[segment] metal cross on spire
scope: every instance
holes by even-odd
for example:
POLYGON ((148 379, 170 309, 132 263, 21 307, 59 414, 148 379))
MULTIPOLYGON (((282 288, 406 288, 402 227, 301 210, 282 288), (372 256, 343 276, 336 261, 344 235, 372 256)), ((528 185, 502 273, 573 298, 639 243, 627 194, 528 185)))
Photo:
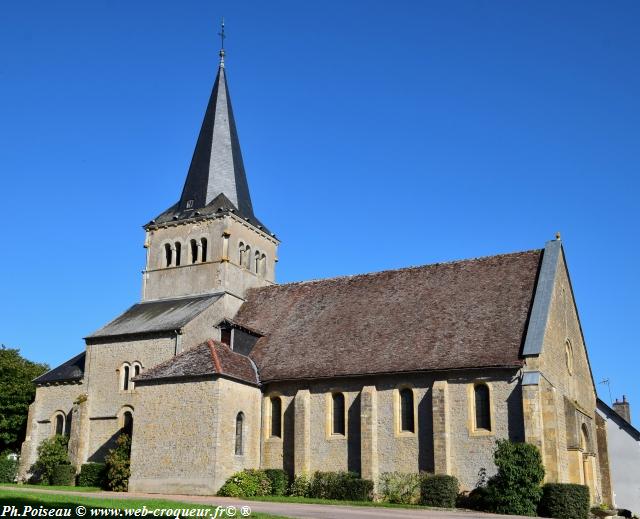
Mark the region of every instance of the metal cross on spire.
POLYGON ((226 37, 225 32, 225 27, 224 18, 223 16, 221 23, 221 29, 219 33, 217 34, 220 36, 221 40, 221 48, 219 53, 220 59, 220 66, 224 68, 224 58, 225 54, 224 47, 224 41, 226 37))

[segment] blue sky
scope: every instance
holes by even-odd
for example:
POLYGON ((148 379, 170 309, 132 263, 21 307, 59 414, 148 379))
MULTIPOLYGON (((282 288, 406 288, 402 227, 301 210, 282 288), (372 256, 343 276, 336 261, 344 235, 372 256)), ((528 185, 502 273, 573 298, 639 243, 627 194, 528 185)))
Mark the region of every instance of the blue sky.
MULTIPOLYGON (((640 359, 637 327, 640 251, 638 227, 640 144, 640 4, 636 1, 417 1, 231 2, 107 1, 47 3, 27 0, 3 5, 0 32, 0 184, 4 217, 0 263, 0 343, 21 348, 26 357, 56 365, 83 349, 82 338, 139 299, 144 256, 142 225, 178 199, 217 66, 219 18, 226 16, 228 79, 256 213, 282 239, 277 276, 280 282, 366 272, 541 247, 561 231, 596 382, 609 377, 614 398, 626 393, 640 414, 640 390, 636 381, 640 359)), ((598 385, 600 394, 608 401, 606 386, 598 385)))

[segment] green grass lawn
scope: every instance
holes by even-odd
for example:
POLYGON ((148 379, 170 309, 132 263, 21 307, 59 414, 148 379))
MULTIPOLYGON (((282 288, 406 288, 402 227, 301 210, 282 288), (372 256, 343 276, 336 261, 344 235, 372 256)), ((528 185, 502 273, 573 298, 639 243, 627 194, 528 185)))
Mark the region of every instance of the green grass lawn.
MULTIPOLYGON (((89 498, 85 497, 59 494, 46 494, 35 491, 31 492, 0 488, 0 512, 2 512, 2 507, 12 505, 17 507, 20 513, 24 506, 30 506, 36 509, 42 506, 46 508, 66 508, 72 510, 72 517, 80 517, 73 512, 79 504, 87 508, 86 517, 92 517, 90 510, 95 509, 141 509, 146 506, 147 510, 168 509, 209 509, 213 512, 216 507, 203 504, 187 503, 157 499, 126 499, 106 497, 109 493, 105 493, 105 498, 89 498)), ((252 513, 249 517, 257 519, 287 519, 286 517, 257 513, 252 513)), ((242 517, 239 511, 235 517, 242 517)), ((213 513, 208 517, 214 517, 213 513)))
POLYGON ((374 507, 393 508, 424 509, 440 510, 441 509, 422 505, 398 504, 394 504, 386 502, 360 501, 333 500, 327 499, 286 496, 259 496, 257 497, 242 498, 251 501, 260 501, 273 502, 292 503, 317 504, 352 506, 374 507))
POLYGON ((78 492, 99 492, 103 490, 99 487, 92 487, 70 486, 53 486, 41 484, 27 484, 5 483, 0 484, 0 488, 5 487, 30 488, 40 489, 55 490, 60 490, 78 492))

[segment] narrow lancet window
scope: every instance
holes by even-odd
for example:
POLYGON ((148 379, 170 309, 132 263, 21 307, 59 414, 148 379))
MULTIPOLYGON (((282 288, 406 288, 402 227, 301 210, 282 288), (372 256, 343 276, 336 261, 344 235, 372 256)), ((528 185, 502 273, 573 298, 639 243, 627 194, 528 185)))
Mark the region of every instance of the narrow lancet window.
POLYGON ((271 436, 281 438, 282 436, 282 429, 281 410, 282 412, 281 399, 278 397, 273 397, 270 399, 271 407, 271 436))
POLYGON ((476 429, 483 429, 489 431, 491 430, 490 396, 489 387, 485 384, 476 384, 474 388, 475 412, 475 423, 476 429))
POLYGON ((343 393, 332 393, 332 433, 338 435, 345 435, 345 399, 343 393))
POLYGON ((401 407, 400 411, 401 431, 406 432, 415 432, 414 409, 414 404, 413 391, 409 388, 405 388, 400 391, 400 403, 401 407))
POLYGON ((167 267, 171 266, 172 262, 172 249, 170 244, 165 244, 165 266, 167 267))
POLYGON ((181 262, 181 243, 179 242, 175 242, 175 250, 176 254, 175 263, 176 266, 180 266, 181 262))
POLYGON ((241 412, 237 414, 236 420, 235 443, 235 455, 243 455, 243 430, 244 414, 241 412))

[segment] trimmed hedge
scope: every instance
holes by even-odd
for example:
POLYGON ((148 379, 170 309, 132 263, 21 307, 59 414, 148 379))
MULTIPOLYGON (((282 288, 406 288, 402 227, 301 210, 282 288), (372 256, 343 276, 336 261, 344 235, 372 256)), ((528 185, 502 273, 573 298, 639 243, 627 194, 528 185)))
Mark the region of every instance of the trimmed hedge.
POLYGON ((0 483, 11 483, 15 482, 18 466, 18 461, 13 459, 9 457, 9 453, 4 453, 0 455, 0 483))
POLYGON ((88 463, 82 465, 80 472, 77 477, 77 485, 84 487, 104 487, 106 483, 107 468, 105 463, 88 463))
POLYGON ((280 469, 265 469, 265 474, 270 481, 271 485, 271 495, 281 496, 285 495, 289 486, 289 479, 287 474, 284 470, 280 469))
POLYGON ((318 471, 313 474, 309 490, 309 497, 325 499, 359 501, 364 501, 371 500, 373 491, 373 481, 361 479, 358 474, 351 472, 322 472, 318 471))
POLYGON ((418 504, 421 498, 420 494, 422 475, 417 473, 385 472, 380 475, 379 482, 379 494, 383 501, 398 504, 418 504))
POLYGON ((70 465, 59 465, 53 468, 51 475, 49 479, 49 484, 57 486, 75 486, 75 476, 76 471, 74 466, 70 465))
POLYGON ((295 476, 291 483, 289 488, 288 495, 296 497, 309 497, 310 493, 311 479, 305 474, 300 474, 295 476))
POLYGON ((538 509, 538 513, 543 517, 562 519, 588 519, 590 508, 590 499, 589 488, 583 485, 575 484, 547 483, 542 487, 543 493, 538 509))
POLYGON ((269 478, 263 470, 255 470, 247 469, 243 471, 233 474, 224 484, 219 490, 217 496, 236 497, 251 497, 271 495, 272 489, 271 482, 269 478))
POLYGON ((422 478, 420 490, 421 503, 429 506, 445 508, 454 508, 456 504, 456 500, 459 492, 459 482, 454 476, 446 475, 428 475, 422 478))

